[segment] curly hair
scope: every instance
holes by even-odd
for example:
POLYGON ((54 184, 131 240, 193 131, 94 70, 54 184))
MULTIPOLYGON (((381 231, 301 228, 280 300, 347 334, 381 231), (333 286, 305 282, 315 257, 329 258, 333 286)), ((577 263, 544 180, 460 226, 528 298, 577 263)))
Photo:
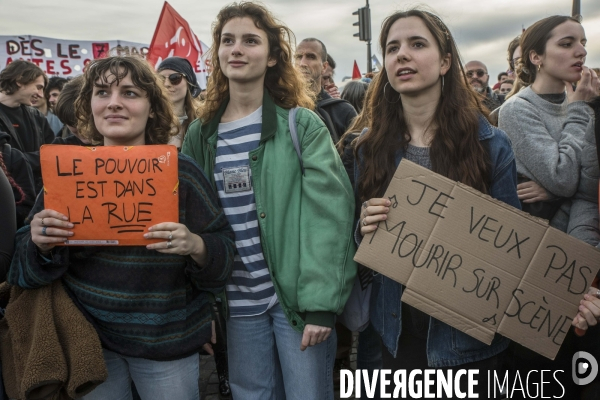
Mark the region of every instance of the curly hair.
POLYGON ((91 107, 91 100, 94 88, 98 84, 119 85, 120 81, 129 75, 134 85, 146 93, 146 97, 149 101, 153 117, 149 117, 145 129, 145 144, 167 144, 170 138, 178 133, 180 125, 178 120, 175 116, 169 99, 162 84, 161 84, 151 66, 143 59, 133 56, 115 56, 91 61, 84 75, 84 82, 79 95, 75 102, 75 114, 77 118, 77 128, 81 136, 89 140, 94 144, 102 144, 105 138, 96 128, 91 107))
POLYGON ((278 106, 288 109, 298 106, 313 109, 315 105, 307 84, 304 79, 294 66, 293 59, 292 43, 295 43, 295 37, 292 31, 282 23, 276 20, 272 14, 262 5, 251 2, 241 2, 232 4, 221 9, 213 26, 212 33, 213 45, 209 52, 208 58, 212 61, 213 70, 207 85, 206 101, 198 111, 198 117, 203 121, 207 121, 213 118, 222 103, 229 96, 229 81, 222 71, 219 61, 218 55, 221 42, 221 33, 226 23, 234 18, 248 18, 252 19, 256 27, 267 34, 269 49, 269 57, 277 61, 275 65, 267 69, 264 85, 278 106))

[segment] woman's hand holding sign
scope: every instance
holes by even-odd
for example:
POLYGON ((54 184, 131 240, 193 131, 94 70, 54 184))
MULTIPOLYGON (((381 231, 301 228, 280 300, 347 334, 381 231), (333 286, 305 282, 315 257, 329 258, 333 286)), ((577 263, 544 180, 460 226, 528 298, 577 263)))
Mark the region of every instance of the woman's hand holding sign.
POLYGON ((597 325, 600 318, 600 297, 600 289, 591 287, 586 295, 584 295, 584 299, 580 301, 579 309, 578 313, 572 322, 573 326, 582 330, 587 330, 589 327, 597 325))
POLYGON ((149 228, 149 233, 144 234, 144 238, 149 239, 165 239, 165 241, 152 244, 146 246, 147 249, 153 249, 159 252, 169 254, 190 255, 198 265, 205 265, 207 253, 205 244, 203 240, 199 235, 191 233, 185 225, 179 223, 167 222, 155 225, 149 228))
POLYGON ((364 202, 362 206, 359 222, 360 226, 360 232, 362 236, 368 233, 373 232, 377 229, 377 225, 380 221, 384 221, 387 217, 391 203, 389 199, 385 198, 373 198, 364 202))
POLYGON ((46 254, 52 250, 57 244, 67 241, 74 233, 65 229, 74 228, 74 225, 68 221, 68 217, 54 210, 46 209, 34 215, 30 225, 32 240, 42 254, 46 254))

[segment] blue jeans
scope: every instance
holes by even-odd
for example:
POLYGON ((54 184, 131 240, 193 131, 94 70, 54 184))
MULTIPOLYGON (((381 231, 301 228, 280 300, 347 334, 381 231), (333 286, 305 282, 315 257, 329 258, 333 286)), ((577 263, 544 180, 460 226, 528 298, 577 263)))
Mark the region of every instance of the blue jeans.
POLYGON ((304 400, 321 399, 326 400, 334 398, 332 374, 336 351, 337 340, 334 330, 326 341, 314 346, 309 347, 304 351, 300 351, 302 334, 292 329, 279 304, 264 313, 256 316, 229 318, 227 322, 227 337, 230 385, 234 399, 253 400, 304 400))
POLYGON ((83 400, 132 400, 131 380, 133 380, 142 400, 199 400, 198 382, 199 378, 199 355, 195 354, 186 358, 172 361, 156 361, 139 358, 128 357, 103 349, 104 357, 108 371, 108 379, 83 398, 83 400))

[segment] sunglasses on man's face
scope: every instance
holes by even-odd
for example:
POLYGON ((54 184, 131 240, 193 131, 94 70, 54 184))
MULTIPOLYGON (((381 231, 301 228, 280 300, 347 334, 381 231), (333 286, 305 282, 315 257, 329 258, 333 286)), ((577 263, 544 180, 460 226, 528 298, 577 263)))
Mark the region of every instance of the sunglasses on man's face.
POLYGON ((163 82, 168 78, 168 79, 171 84, 175 86, 179 84, 185 76, 183 73, 174 73, 167 76, 161 75, 160 75, 163 82))
POLYGON ((480 69, 476 70, 472 70, 466 71, 466 75, 468 78, 472 78, 474 74, 475 75, 480 78, 484 76, 486 73, 484 70, 480 69))

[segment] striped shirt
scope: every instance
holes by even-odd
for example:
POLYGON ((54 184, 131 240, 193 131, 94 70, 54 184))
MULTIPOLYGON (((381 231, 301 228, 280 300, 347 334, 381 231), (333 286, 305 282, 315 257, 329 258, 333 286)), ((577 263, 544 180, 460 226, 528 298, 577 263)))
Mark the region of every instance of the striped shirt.
POLYGON ((237 253, 235 257, 232 275, 226 287, 231 317, 252 316, 262 314, 277 303, 277 297, 262 250, 258 224, 254 191, 251 182, 248 153, 258 147, 261 135, 262 117, 262 106, 253 113, 239 120, 219 124, 215 166, 214 173, 218 194, 227 217, 235 233, 237 253), (239 175, 248 177, 246 179, 238 178, 239 175))

